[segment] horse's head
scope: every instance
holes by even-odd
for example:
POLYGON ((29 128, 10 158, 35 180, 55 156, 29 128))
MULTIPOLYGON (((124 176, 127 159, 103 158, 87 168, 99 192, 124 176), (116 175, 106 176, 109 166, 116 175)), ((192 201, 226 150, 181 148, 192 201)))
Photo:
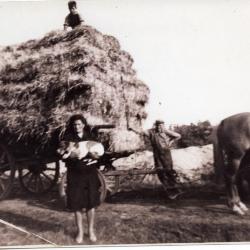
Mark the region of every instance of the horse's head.
POLYGON ((71 142, 63 141, 62 141, 57 151, 57 152, 62 158, 63 159, 71 158, 72 159, 82 159, 88 155, 91 158, 97 159, 98 158, 104 154, 104 148, 102 144, 94 141, 71 142))

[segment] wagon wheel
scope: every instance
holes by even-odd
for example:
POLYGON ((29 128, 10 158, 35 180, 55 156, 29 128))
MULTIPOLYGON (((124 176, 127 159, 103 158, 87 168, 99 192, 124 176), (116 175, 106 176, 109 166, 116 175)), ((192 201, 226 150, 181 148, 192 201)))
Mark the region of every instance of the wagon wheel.
POLYGON ((112 196, 113 195, 119 191, 120 183, 120 176, 118 175, 115 176, 111 175, 105 175, 105 173, 103 174, 105 177, 105 181, 106 185, 107 193, 108 196, 112 196))
POLYGON ((147 174, 141 175, 135 175, 131 174, 123 175, 109 175, 108 171, 106 174, 104 173, 106 185, 107 187, 107 195, 110 196, 111 196, 121 191, 135 190, 139 188, 137 187, 140 187, 147 174))
POLYGON ((26 167, 21 167, 17 170, 19 170, 19 180, 21 185, 24 189, 30 193, 37 194, 43 194, 47 192, 52 189, 55 184, 57 183, 59 176, 59 161, 55 161, 57 162, 48 163, 36 162, 37 163, 30 164, 26 167))
POLYGON ((100 191, 101 192, 100 197, 100 201, 103 202, 105 201, 107 194, 107 188, 105 180, 105 178, 101 172, 100 170, 96 170, 98 171, 98 176, 101 184, 100 191))
POLYGON ((9 194, 13 185, 15 174, 15 168, 14 159, 8 150, 4 145, 0 144, 0 200, 1 200, 7 197, 9 194))
MULTIPOLYGON (((98 177, 100 181, 101 186, 100 187, 100 199, 101 203, 105 201, 107 193, 106 185, 104 177, 102 173, 98 170, 97 171, 98 177)), ((59 194, 61 198, 65 201, 65 205, 66 203, 66 197, 67 179, 67 172, 65 172, 62 176, 59 185, 59 194)))
POLYGON ((113 195, 118 192, 123 191, 127 191, 136 190, 142 186, 145 178, 151 175, 152 174, 139 174, 141 173, 134 174, 133 171, 136 170, 140 170, 140 168, 134 168, 130 170, 132 171, 130 172, 129 170, 126 174, 122 173, 114 175, 108 171, 104 174, 108 192, 108 195, 113 195))

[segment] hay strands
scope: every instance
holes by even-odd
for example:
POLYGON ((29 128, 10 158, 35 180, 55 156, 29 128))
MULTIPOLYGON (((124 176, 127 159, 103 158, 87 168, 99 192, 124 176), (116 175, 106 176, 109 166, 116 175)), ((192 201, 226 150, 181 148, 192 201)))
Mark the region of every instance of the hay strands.
POLYGON ((28 235, 31 235, 42 240, 43 241, 50 244, 50 245, 57 246, 58 246, 58 245, 38 235, 34 233, 30 232, 29 232, 25 230, 20 227, 17 226, 13 224, 8 222, 1 219, 0 218, 0 223, 1 223, 12 228, 16 230, 24 233, 28 235))

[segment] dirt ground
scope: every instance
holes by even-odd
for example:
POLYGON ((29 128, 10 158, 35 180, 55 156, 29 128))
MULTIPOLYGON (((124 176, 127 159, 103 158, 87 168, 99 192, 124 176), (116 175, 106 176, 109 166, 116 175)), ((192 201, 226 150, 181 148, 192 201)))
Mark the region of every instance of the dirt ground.
MULTIPOLYGON (((104 203, 98 208, 96 216, 96 231, 98 238, 97 245, 123 244, 186 243, 231 242, 250 241, 250 212, 244 216, 238 216, 231 213, 226 206, 225 196, 211 188, 198 187, 190 189, 177 200, 171 201, 166 199, 164 192, 161 188, 152 189, 140 189, 118 193, 104 203)), ((61 200, 60 200, 56 189, 41 197, 33 197, 22 191, 17 184, 12 193, 10 198, 0 202, 0 219, 13 224, 29 232, 30 234, 22 232, 0 223, 0 246, 43 245, 49 245, 49 241, 60 246, 66 246, 75 244, 73 239, 75 234, 74 219, 73 214, 66 210, 61 200)), ((83 245, 89 245, 90 243, 86 235, 83 245)))

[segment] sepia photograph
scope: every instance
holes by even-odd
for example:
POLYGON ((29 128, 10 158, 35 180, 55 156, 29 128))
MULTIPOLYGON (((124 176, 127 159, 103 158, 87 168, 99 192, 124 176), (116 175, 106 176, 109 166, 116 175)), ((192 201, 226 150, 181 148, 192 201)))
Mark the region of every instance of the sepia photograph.
POLYGON ((250 241, 250 72, 250 2, 245 0, 47 0, 0 0, 0 235, 0 248, 64 248, 134 247, 156 249, 168 247, 216 247, 220 246, 237 247, 247 246, 250 241))

